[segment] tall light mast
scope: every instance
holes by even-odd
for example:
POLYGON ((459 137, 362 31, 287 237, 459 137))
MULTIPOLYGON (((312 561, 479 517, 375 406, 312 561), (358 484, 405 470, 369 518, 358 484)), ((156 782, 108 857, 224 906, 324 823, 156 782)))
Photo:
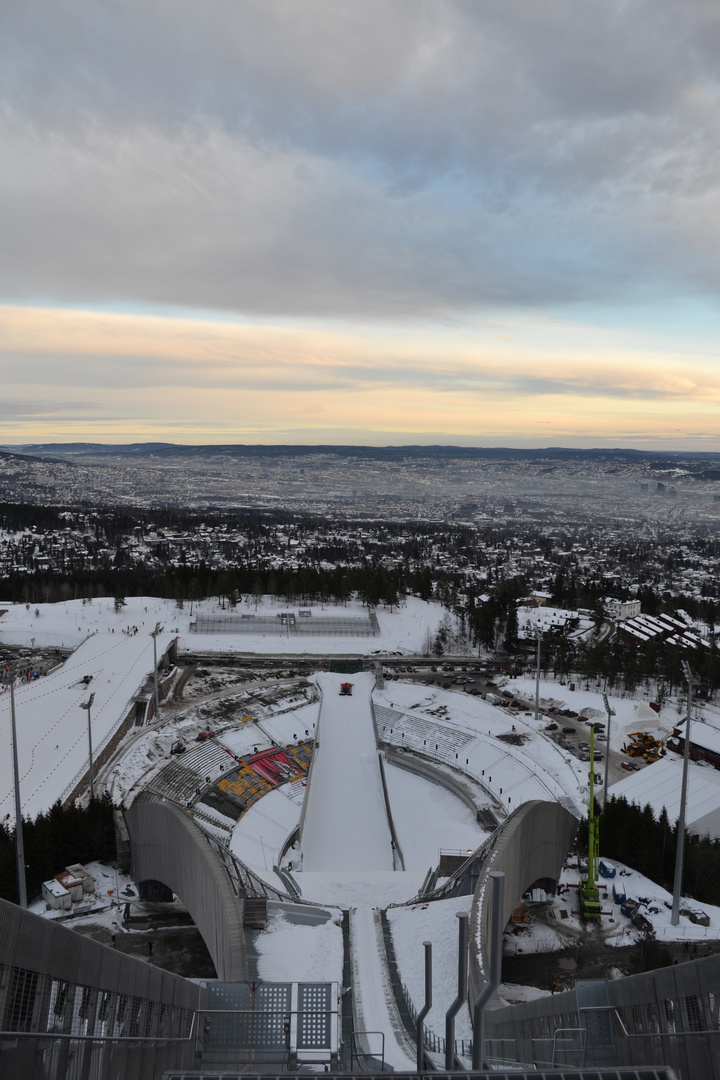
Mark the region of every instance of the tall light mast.
POLYGON ((599 857, 599 827, 598 818, 595 810, 594 789, 594 724, 590 723, 590 761, 589 784, 588 839, 588 854, 587 877, 581 882, 579 891, 582 916, 587 919, 599 919, 601 915, 601 907, 597 885, 599 857))
POLYGON ((15 811, 15 836, 18 897, 19 907, 27 908, 27 894, 23 834, 19 768, 18 761, 17 731, 15 705, 14 684, 16 673, 15 665, 12 665, 3 682, 9 685, 13 768, 15 811))

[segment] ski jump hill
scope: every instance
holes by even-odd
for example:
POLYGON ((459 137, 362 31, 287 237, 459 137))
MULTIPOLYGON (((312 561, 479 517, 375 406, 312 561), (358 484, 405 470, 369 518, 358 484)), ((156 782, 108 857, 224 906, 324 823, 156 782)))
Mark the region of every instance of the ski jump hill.
POLYGON ((375 679, 367 673, 352 676, 354 681, 352 696, 340 696, 340 686, 349 676, 324 675, 318 676, 318 685, 323 695, 316 732, 316 742, 301 833, 303 875, 318 871, 391 871, 395 870, 392 839, 385 806, 378 750, 372 716, 371 694, 375 679))

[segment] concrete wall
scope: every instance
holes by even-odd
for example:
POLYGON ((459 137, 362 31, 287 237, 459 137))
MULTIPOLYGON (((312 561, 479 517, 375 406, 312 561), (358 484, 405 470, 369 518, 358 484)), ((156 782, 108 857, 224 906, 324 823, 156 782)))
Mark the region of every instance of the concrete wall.
POLYGON ((130 838, 133 873, 136 882, 147 880, 161 881, 179 897, 188 910, 203 938, 215 965, 218 979, 225 981, 240 981, 248 978, 247 959, 243 926, 243 900, 236 895, 222 861, 209 845, 202 832, 182 809, 167 801, 138 801, 124 814, 130 838))
POLYGON ((538 879, 547 878, 557 880, 564 861, 572 847, 579 821, 568 810, 554 802, 531 801, 519 807, 504 824, 482 869, 474 897, 471 917, 469 983, 471 1002, 476 998, 487 980, 485 973, 489 971, 489 954, 487 950, 489 939, 491 912, 489 872, 501 870, 505 875, 503 926, 508 922, 515 906, 526 890, 538 879))
MULTIPOLYGON (((618 1062, 624 1066, 672 1066, 681 1077, 720 1080, 720 954, 607 983, 618 1062)), ((512 1040, 519 1059, 531 1062, 533 1053, 549 1062, 553 1032, 560 1027, 576 1028, 580 1023, 575 992, 572 991, 487 1013, 486 1037, 512 1040)))
POLYGON ((192 1067, 195 1043, 187 1041, 194 1013, 202 1004, 203 991, 195 984, 33 914, 0 899, 0 1024, 3 1031, 55 1034, 161 1038, 180 1040, 152 1046, 145 1044, 119 1044, 100 1046, 54 1039, 26 1038, 5 1041, 0 1052, 0 1075, 30 1080, 86 1074, 84 1068, 97 1067, 104 1054, 105 1077, 131 1076, 141 1080, 152 1080, 166 1068, 192 1067))

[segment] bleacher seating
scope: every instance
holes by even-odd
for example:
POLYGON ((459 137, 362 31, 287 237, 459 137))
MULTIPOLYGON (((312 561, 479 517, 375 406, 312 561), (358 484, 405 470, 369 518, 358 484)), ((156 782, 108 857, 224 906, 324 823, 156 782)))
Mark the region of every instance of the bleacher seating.
POLYGON ((338 616, 314 615, 309 618, 296 617, 292 612, 289 620, 273 615, 238 614, 230 612, 223 614, 218 613, 212 614, 199 614, 191 625, 191 632, 205 634, 231 633, 241 635, 261 635, 288 637, 306 636, 347 637, 362 637, 373 636, 379 633, 379 627, 375 613, 355 616, 349 615, 338 616))
POLYGON ((493 737, 460 729, 451 724, 376 705, 375 714, 379 740, 395 747, 403 747, 460 770, 476 781, 492 795, 499 805, 510 811, 530 799, 555 800, 565 795, 558 783, 535 762, 527 759, 520 749, 499 742, 493 737))
POLYGON ((233 771, 218 781, 217 787, 224 793, 230 795, 239 801, 245 810, 253 805, 270 791, 290 780, 304 778, 308 772, 312 751, 312 740, 298 745, 266 751, 244 758, 233 771))
POLYGON ((154 792, 170 798, 185 805, 196 797, 197 790, 201 783, 198 773, 187 768, 176 761, 172 761, 165 766, 147 786, 154 792))
POLYGON ((234 758, 216 739, 208 738, 202 742, 193 745, 187 749, 182 756, 183 766, 194 771, 201 776, 211 775, 212 778, 231 767, 234 762, 234 758))
POLYGON ((424 753, 453 765, 459 760, 461 751, 474 740, 474 735, 450 725, 431 721, 408 713, 402 713, 382 707, 376 707, 375 712, 380 740, 424 753))

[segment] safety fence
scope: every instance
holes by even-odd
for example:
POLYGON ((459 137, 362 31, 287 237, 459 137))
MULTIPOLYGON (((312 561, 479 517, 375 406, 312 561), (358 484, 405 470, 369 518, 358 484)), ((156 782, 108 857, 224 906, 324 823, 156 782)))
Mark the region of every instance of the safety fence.
POLYGON ((319 616, 303 617, 293 612, 281 612, 273 616, 233 613, 210 615, 199 615, 191 622, 190 631, 196 634, 233 634, 247 636, 308 637, 364 637, 377 636, 380 630, 377 618, 374 612, 359 616, 319 616))

